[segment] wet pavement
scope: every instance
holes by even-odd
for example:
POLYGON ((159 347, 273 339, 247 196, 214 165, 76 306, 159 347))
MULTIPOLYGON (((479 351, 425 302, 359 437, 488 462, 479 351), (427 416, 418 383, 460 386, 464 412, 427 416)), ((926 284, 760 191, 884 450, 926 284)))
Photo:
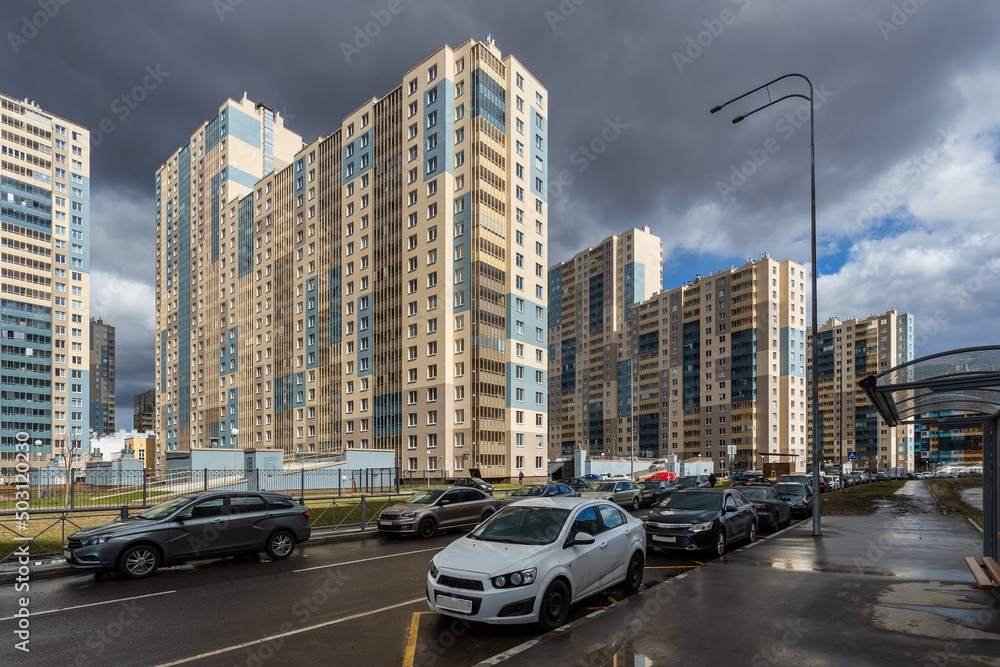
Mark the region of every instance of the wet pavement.
POLYGON ((542 664, 610 666, 691 664, 810 665, 1000 665, 1000 602, 990 593, 976 589, 962 558, 981 554, 982 537, 965 518, 942 516, 923 481, 910 481, 871 517, 823 517, 821 537, 813 537, 811 521, 803 522, 770 539, 738 550, 718 560, 646 590, 629 599, 494 658, 483 664, 537 665, 542 664))

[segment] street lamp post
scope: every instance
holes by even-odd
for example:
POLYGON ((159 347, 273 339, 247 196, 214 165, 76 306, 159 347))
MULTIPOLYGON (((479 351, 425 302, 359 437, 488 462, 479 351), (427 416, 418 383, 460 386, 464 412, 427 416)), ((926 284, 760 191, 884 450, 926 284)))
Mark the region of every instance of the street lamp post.
MULTIPOLYGON (((812 296, 812 346, 813 368, 811 389, 813 402, 812 411, 813 428, 812 432, 813 486, 818 492, 820 479, 819 470, 821 455, 819 433, 819 405, 818 374, 815 369, 818 358, 818 308, 817 287, 818 279, 816 205, 815 151, 814 130, 814 103, 813 86, 809 78, 801 74, 793 73, 784 75, 713 108, 709 111, 714 114, 730 104, 788 78, 801 78, 809 85, 809 96, 795 93, 781 97, 733 119, 731 123, 736 124, 753 114, 784 100, 794 98, 808 100, 810 108, 810 163, 811 185, 811 251, 812 269, 811 274, 812 296)), ((813 536, 821 536, 820 501, 820 493, 813 494, 813 536)))
POLYGON ((233 450, 238 449, 237 439, 239 432, 238 428, 233 427, 230 432, 232 439, 233 450))

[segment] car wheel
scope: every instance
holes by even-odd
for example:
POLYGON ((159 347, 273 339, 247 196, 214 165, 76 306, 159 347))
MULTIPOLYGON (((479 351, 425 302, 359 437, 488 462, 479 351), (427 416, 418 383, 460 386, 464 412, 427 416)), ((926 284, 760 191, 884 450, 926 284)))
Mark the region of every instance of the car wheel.
POLYGON ((156 572, 160 563, 160 557, 157 549, 149 545, 141 544, 127 548, 121 555, 119 568, 122 575, 131 579, 138 579, 150 576, 156 572))
POLYGON ((640 506, 640 500, 638 497, 634 497, 633 500, 632 505, 632 509, 634 510, 638 510, 640 506))
POLYGON ((557 580, 550 584, 543 596, 539 613, 539 625, 546 631, 552 630, 563 625, 568 617, 570 602, 569 590, 563 580, 557 580))
POLYGON ((713 551, 716 556, 721 556, 724 554, 727 543, 725 531, 721 528, 717 530, 715 537, 713 551))
POLYGON ((757 534, 757 521, 751 521, 748 537, 748 543, 752 543, 756 540, 757 534))
POLYGON ((636 551, 632 556, 629 562, 624 583, 625 590, 630 593, 636 592, 641 585, 644 572, 644 558, 641 552, 636 551))
POLYGON ((419 537, 424 539, 429 538, 434 536, 436 532, 436 524, 432 518, 426 518, 419 524, 418 533, 419 537))
POLYGON ((295 543, 294 535, 286 531, 278 531, 269 538, 265 549, 268 556, 273 560, 281 560, 290 556, 294 549, 295 543))
POLYGON ((491 517, 494 513, 494 509, 488 509, 483 512, 482 518, 481 516, 481 521, 484 521, 491 517))

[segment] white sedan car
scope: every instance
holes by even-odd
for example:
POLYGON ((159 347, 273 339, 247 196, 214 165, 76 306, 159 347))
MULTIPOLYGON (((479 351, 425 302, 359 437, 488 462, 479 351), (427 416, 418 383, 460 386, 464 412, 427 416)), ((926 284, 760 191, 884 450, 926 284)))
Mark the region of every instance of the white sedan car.
POLYGON ((558 627, 566 621, 571 604, 621 582, 629 593, 637 590, 642 583, 646 539, 642 523, 608 501, 568 497, 529 498, 506 506, 470 533, 452 543, 431 560, 425 585, 429 608, 443 615, 493 624, 516 624, 538 622, 546 631, 558 627))

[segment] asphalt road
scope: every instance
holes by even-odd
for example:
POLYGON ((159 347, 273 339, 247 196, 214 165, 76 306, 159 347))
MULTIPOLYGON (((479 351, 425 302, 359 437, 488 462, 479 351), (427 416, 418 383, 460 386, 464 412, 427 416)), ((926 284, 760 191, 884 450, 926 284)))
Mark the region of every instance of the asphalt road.
MULTIPOLYGON (((423 596, 428 559, 462 534, 453 532, 425 540, 372 537, 361 541, 300 546, 287 561, 271 562, 259 557, 219 559, 162 570, 149 580, 131 581, 116 575, 82 575, 31 581, 30 654, 15 649, 16 596, 5 589, 0 609, 0 665, 234 665, 344 664, 421 666, 474 664, 540 635, 534 626, 494 627, 460 622, 430 612, 423 596)), ((698 561, 656 552, 647 559, 644 586, 696 568, 698 561)), ((612 589, 575 605, 570 621, 625 597, 623 591, 612 589)))

